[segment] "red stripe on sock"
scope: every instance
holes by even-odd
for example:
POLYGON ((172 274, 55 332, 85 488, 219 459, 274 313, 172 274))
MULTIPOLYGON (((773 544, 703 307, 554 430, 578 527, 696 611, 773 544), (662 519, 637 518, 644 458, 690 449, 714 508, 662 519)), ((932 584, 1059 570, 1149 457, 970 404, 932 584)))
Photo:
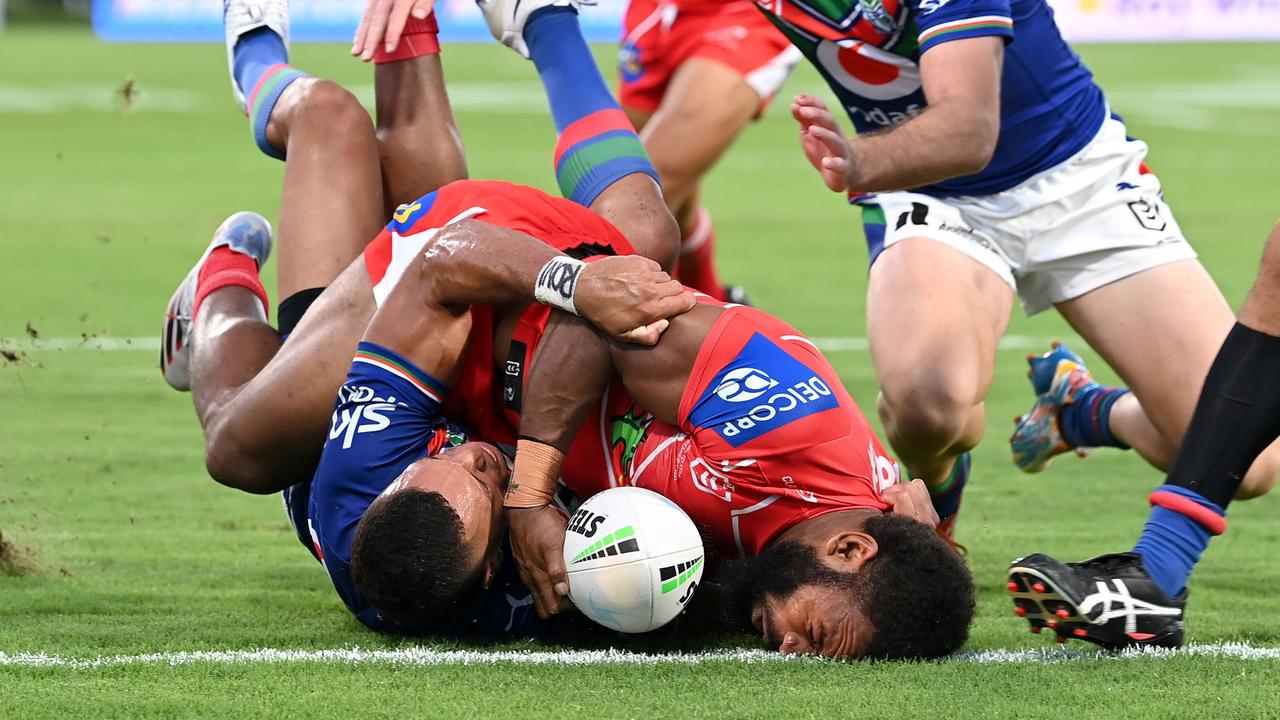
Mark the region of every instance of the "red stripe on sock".
POLYGON ((1227 525, 1224 517, 1186 497, 1171 492, 1155 491, 1148 496, 1151 504, 1182 514, 1198 523, 1213 535, 1220 535, 1225 532, 1227 525))
POLYGON ((395 51, 389 53, 385 51, 385 44, 380 43, 375 52, 372 62, 379 64, 401 61, 429 55, 436 55, 440 53, 440 45, 438 37, 439 30, 434 11, 422 20, 409 17, 395 51))
POLYGON ((572 123, 561 132, 558 138, 555 150, 553 166, 558 167, 562 156, 571 147, 582 141, 609 131, 618 130, 628 130, 634 133, 634 128, 623 111, 616 109, 604 109, 588 115, 572 123))
POLYGON ((282 69, 290 67, 287 63, 280 63, 269 67, 262 75, 247 99, 247 108, 252 111, 256 97, 268 79, 282 69))
POLYGON ((211 293, 226 287, 243 287, 254 293, 261 300, 265 313, 269 305, 268 294, 260 279, 256 262, 253 258, 223 246, 212 251, 201 268, 197 282, 197 291, 192 316, 195 317, 202 303, 211 293))

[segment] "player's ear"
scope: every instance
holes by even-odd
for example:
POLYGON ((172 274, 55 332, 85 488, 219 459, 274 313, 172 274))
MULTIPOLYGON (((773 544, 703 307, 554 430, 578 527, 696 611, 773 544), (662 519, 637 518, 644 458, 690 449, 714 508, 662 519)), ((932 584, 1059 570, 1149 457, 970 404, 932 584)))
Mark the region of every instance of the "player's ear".
POLYGON ((863 532, 845 531, 831 535, 824 543, 821 554, 825 563, 836 570, 844 572, 854 572, 861 568, 863 564, 875 556, 878 551, 878 543, 872 536, 863 532))

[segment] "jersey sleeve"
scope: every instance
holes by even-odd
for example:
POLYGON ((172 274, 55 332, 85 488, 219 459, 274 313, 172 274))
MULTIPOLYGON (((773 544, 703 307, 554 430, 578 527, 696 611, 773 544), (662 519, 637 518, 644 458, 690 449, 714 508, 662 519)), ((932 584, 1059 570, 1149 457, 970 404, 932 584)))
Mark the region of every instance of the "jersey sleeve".
POLYGON ((1011 5, 1010 0, 918 0, 915 18, 918 31, 919 52, 923 54, 933 47, 950 41, 988 36, 1001 37, 1006 44, 1012 41, 1014 34, 1011 5))
POLYGON ((308 521, 319 556, 347 608, 365 624, 375 629, 388 629, 362 596, 351 577, 349 562, 355 528, 368 506, 414 461, 438 449, 448 428, 441 414, 441 401, 447 389, 444 383, 426 373, 399 354, 374 343, 361 342, 346 380, 340 389, 321 459, 312 483, 308 521))

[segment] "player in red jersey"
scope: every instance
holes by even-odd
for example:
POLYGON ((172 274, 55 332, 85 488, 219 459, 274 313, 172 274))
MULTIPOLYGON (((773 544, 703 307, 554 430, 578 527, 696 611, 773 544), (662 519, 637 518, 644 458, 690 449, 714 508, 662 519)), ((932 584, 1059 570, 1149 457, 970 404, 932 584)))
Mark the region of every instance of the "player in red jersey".
POLYGON ((630 0, 624 17, 623 38, 619 56, 619 101, 636 127, 661 178, 666 200, 681 229, 681 252, 676 275, 687 285, 724 301, 733 290, 720 281, 713 262, 714 231, 711 215, 700 202, 700 182, 752 120, 758 119, 802 55, 749 0, 630 0))
POLYGON ((814 345, 795 329, 759 310, 703 299, 691 312, 675 317, 657 345, 639 349, 611 343, 571 316, 553 311, 527 379, 515 469, 506 504, 513 550, 540 613, 550 617, 567 604, 568 581, 562 555, 565 520, 547 506, 555 480, 580 450, 579 425, 595 426, 601 397, 615 373, 639 407, 630 408, 631 436, 620 438, 618 475, 592 487, 566 471, 564 482, 584 498, 615 482, 653 489, 673 500, 690 515, 704 536, 710 563, 738 558, 720 568, 720 586, 705 600, 723 620, 752 623, 770 647, 783 651, 843 657, 938 657, 962 645, 973 613, 972 583, 962 561, 932 529, 937 520, 922 483, 898 484, 898 471, 837 375, 814 345), (557 379, 569 371, 578 381, 567 387, 557 379))

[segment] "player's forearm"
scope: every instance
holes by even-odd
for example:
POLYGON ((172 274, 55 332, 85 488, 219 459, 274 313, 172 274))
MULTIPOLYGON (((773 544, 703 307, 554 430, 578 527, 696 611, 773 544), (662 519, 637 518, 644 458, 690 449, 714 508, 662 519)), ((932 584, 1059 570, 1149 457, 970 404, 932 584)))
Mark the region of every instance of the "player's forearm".
POLYGON ((552 317, 544 331, 536 354, 528 370, 525 384, 519 440, 511 484, 504 504, 509 508, 540 507, 550 501, 568 449, 590 409, 598 404, 612 373, 608 346, 588 324, 574 316, 554 310, 552 317))
POLYGON ((850 189, 860 192, 882 192, 915 188, 978 172, 985 167, 992 157, 999 134, 998 109, 974 108, 960 104, 945 103, 929 108, 918 116, 888 130, 859 136, 851 141, 852 159, 847 181, 850 189))
POLYGON ((562 255, 550 246, 520 232, 478 221, 462 221, 443 228, 438 236, 425 250, 420 271, 436 302, 456 306, 481 304, 494 305, 532 301, 539 272, 550 259, 562 255))
POLYGON ((554 311, 539 343, 537 352, 527 372, 520 427, 520 436, 534 439, 563 451, 567 450, 590 409, 597 406, 613 373, 608 345, 589 324, 579 318, 560 311, 554 311))

